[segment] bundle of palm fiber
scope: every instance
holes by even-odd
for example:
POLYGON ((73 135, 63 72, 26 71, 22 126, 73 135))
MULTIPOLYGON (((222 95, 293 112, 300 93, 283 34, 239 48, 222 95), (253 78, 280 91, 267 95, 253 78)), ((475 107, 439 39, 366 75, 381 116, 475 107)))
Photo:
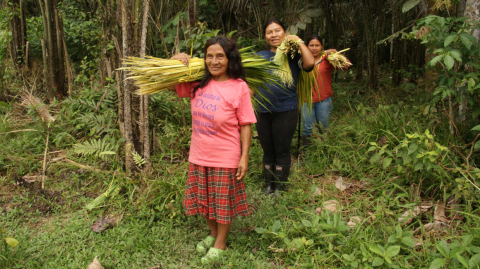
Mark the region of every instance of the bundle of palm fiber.
POLYGON ((292 76, 291 71, 289 66, 288 57, 294 58, 298 52, 300 55, 300 50, 299 43, 294 40, 289 38, 285 38, 281 44, 281 45, 277 47, 276 53, 274 57, 274 62, 280 67, 274 73, 279 77, 281 82, 286 86, 289 87, 293 86, 294 81, 292 76))
POLYGON ((335 67, 335 69, 343 69, 352 65, 343 54, 340 53, 350 50, 349 49, 349 48, 342 50, 335 53, 331 53, 326 57, 327 61, 335 67))
MULTIPOLYGON (((205 64, 203 59, 194 57, 190 59, 189 65, 187 66, 177 60, 164 59, 147 56, 146 58, 129 57, 124 60, 125 67, 119 69, 128 71, 128 77, 134 80, 135 85, 139 87, 136 93, 142 95, 153 94, 164 90, 173 88, 174 86, 183 82, 199 81, 205 77, 205 64)), ((250 48, 244 48, 239 50, 241 54, 242 63, 246 76, 246 82, 257 98, 252 98, 254 107, 262 106, 262 103, 269 102, 259 89, 266 84, 275 84, 279 85, 278 78, 274 73, 278 66, 274 63, 266 60, 262 57, 254 53, 250 52, 250 48)))
MULTIPOLYGON (((310 109, 313 103, 312 97, 313 97, 312 93, 315 89, 319 95, 319 89, 320 89, 318 81, 318 65, 315 65, 313 72, 308 73, 302 70, 300 73, 299 80, 297 84, 297 92, 299 104, 299 108, 305 102, 310 109)), ((348 48, 341 51, 334 53, 330 53, 326 58, 327 61, 334 66, 335 69, 343 69, 347 67, 352 65, 342 53, 350 49, 348 48)), ((320 81, 322 78, 320 75, 320 81)))

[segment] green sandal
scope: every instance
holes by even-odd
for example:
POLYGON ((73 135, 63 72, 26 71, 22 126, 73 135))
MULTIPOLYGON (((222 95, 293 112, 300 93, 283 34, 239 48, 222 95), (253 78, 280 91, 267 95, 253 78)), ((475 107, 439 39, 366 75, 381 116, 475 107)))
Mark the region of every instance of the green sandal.
POLYGON ((203 254, 207 252, 207 249, 212 247, 214 245, 216 238, 213 237, 209 235, 205 239, 198 243, 196 247, 196 251, 203 254))
POLYGON ((219 260, 222 256, 223 257, 225 250, 218 249, 211 247, 206 255, 202 258, 201 257, 201 262, 204 264, 215 260, 219 260))

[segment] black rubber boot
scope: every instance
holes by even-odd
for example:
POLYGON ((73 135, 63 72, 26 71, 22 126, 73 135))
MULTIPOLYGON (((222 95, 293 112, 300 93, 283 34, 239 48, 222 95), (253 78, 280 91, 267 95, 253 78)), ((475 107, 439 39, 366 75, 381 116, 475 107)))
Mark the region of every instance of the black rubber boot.
POLYGON ((276 196, 282 194, 280 193, 286 190, 286 183, 288 182, 288 178, 290 170, 290 165, 275 165, 275 172, 274 170, 275 178, 275 184, 274 193, 276 196))
POLYGON ((274 167, 274 164, 264 164, 263 169, 263 173, 265 180, 265 194, 268 194, 266 195, 273 193, 275 184, 274 181, 274 175, 273 171, 274 167))
POLYGON ((306 136, 302 136, 303 152, 305 152, 308 146, 309 147, 311 144, 311 135, 304 135, 306 136))

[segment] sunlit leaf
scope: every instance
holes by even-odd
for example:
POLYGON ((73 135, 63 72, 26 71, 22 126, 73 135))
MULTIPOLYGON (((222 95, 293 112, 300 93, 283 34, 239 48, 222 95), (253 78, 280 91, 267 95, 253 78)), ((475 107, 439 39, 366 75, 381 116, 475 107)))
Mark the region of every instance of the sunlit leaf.
POLYGON ((403 13, 407 12, 416 6, 420 3, 420 0, 408 0, 410 1, 405 2, 402 7, 402 11, 403 13))

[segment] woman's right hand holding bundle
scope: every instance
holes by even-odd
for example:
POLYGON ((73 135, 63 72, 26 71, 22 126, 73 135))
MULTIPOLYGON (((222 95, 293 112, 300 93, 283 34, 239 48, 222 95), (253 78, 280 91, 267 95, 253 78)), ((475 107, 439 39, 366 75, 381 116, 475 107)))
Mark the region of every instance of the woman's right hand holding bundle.
POLYGON ((184 65, 188 66, 190 59, 191 58, 190 55, 183 53, 180 53, 176 54, 169 59, 176 60, 178 60, 182 62, 184 65))

